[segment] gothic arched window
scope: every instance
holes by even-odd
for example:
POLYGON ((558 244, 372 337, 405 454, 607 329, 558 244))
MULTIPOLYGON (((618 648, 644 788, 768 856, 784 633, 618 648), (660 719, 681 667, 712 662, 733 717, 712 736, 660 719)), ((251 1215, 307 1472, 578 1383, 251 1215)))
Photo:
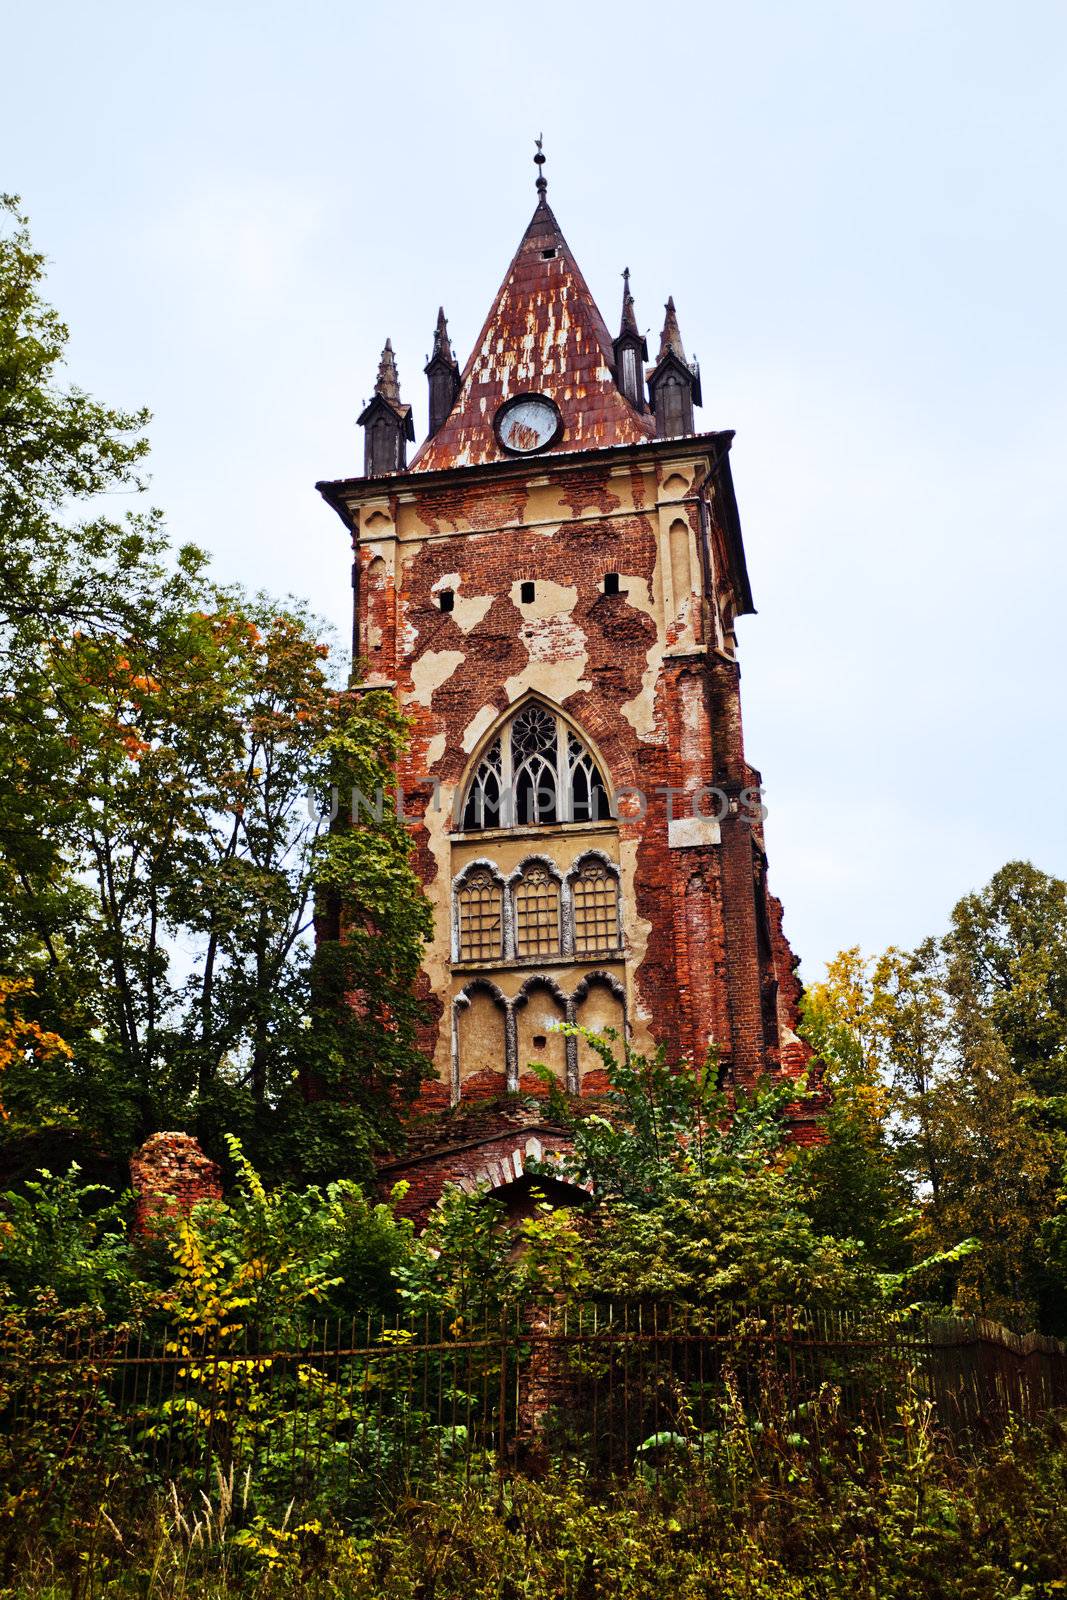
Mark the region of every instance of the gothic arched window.
POLYGON ((596 820, 609 814, 608 799, 601 775, 589 752, 572 732, 567 733, 567 769, 569 781, 568 785, 571 802, 571 819, 575 821, 596 820))
POLYGON ((539 956, 558 956, 561 951, 561 893, 559 880, 541 862, 533 862, 525 867, 514 888, 515 922, 515 953, 519 958, 539 956))
POLYGON ((481 760, 469 787, 464 808, 463 824, 464 830, 502 826, 501 807, 502 784, 501 779, 501 741, 499 736, 491 745, 481 760))
POLYGON ((470 873, 458 891, 457 906, 458 959, 462 961, 475 960, 499 960, 503 953, 503 887, 487 868, 479 867, 470 873))
POLYGON ((510 730, 515 821, 520 826, 559 822, 558 724, 555 717, 539 704, 531 703, 514 718, 510 730))
POLYGON ((611 814, 607 788, 592 753, 563 718, 538 701, 530 701, 519 710, 486 750, 469 783, 463 804, 462 826, 465 831, 494 827, 545 825, 559 822, 607 820, 611 814))
POLYGON ((571 878, 571 884, 574 930, 574 952, 576 956, 608 953, 617 949, 620 943, 618 879, 601 858, 592 855, 581 862, 571 878))

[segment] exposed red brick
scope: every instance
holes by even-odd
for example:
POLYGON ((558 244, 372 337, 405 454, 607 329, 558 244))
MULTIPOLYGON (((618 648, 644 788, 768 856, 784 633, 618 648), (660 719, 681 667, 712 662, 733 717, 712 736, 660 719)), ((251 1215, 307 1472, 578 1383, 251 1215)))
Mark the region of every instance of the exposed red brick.
POLYGON ((175 1131, 152 1134, 130 1160, 131 1184, 135 1196, 134 1237, 149 1239, 162 1219, 186 1216, 201 1202, 223 1198, 220 1168, 206 1156, 195 1138, 185 1132, 175 1131))
POLYGON ((534 387, 554 399, 564 419, 558 451, 582 450, 601 445, 640 442, 652 433, 649 419, 637 415, 620 394, 611 375, 612 339, 547 201, 541 197, 462 375, 460 392, 448 419, 412 460, 413 471, 509 459, 497 441, 492 422, 502 400, 534 387), (542 367, 535 382, 514 355, 528 342, 536 353, 532 361, 542 367), (551 364, 544 362, 542 352, 551 348, 551 364))
MULTIPOLYGON (((733 619, 753 610, 728 460, 731 434, 713 433, 655 441, 653 421, 615 385, 611 338, 543 196, 467 364, 453 408, 404 474, 320 485, 355 537, 360 571, 357 637, 375 680, 391 684, 413 725, 410 748, 400 770, 417 871, 436 892, 453 844, 426 814, 428 774, 454 804, 487 713, 503 714, 537 661, 557 688, 553 701, 594 749, 613 790, 642 789, 648 813, 620 807, 617 839, 631 873, 623 919, 637 933, 626 953, 628 1003, 650 1041, 679 1062, 699 1060, 714 1043, 726 1086, 749 1088, 765 1076, 797 1078, 810 1070, 810 1052, 796 1036, 800 988, 778 901, 769 893, 765 832, 743 801, 761 780, 745 755, 733 619), (530 389, 551 397, 563 417, 562 437, 537 458, 516 461, 499 447, 492 423, 502 401, 530 389), (692 793, 711 784, 726 797, 717 835, 669 839, 665 789, 692 793), (567 591, 559 615, 536 613, 536 649, 514 585, 526 579, 567 591), (454 613, 440 610, 439 590, 458 586, 454 613), (623 593, 604 593, 606 573, 625 574, 623 593), (486 605, 460 623, 459 606, 472 596, 486 605), (580 639, 581 672, 555 669, 576 659, 580 639)), ((446 1112, 454 1086, 444 1078, 424 1086, 417 1110, 434 1115, 390 1173, 411 1176, 411 1214, 424 1214, 447 1180, 470 1182, 525 1117, 544 1117, 544 1086, 519 1063, 519 1095, 504 1109, 504 1062, 478 1059, 462 1068, 460 1108, 446 1112)), ((423 1044, 442 1061, 452 1043, 454 975, 433 1002, 423 1044)), ((816 1139, 818 1099, 792 1108, 798 1138, 816 1139)), ((603 1093, 606 1078, 599 1068, 583 1079, 583 1095, 603 1093)), ((433 971, 445 968, 447 929, 438 928, 433 971)))

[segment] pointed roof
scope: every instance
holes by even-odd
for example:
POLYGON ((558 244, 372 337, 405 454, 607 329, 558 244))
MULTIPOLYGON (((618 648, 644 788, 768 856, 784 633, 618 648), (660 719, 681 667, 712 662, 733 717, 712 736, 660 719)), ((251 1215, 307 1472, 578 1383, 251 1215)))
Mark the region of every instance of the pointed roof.
POLYGON ((657 364, 669 353, 675 355, 683 364, 687 364, 676 312, 673 296, 669 296, 665 309, 665 320, 660 342, 657 364))
POLYGON ((433 342, 432 352, 425 369, 428 373, 429 367, 440 361, 449 367, 458 367, 458 363, 453 353, 447 329, 447 321, 442 306, 439 311, 433 342))
POLYGON ((539 184, 537 205, 461 377, 460 390, 446 422, 420 447, 409 470, 427 471, 509 459, 495 438, 494 419, 501 402, 518 393, 543 392, 556 402, 563 419, 562 436, 549 454, 641 442, 652 436, 652 423, 636 414, 614 384, 612 339, 539 184))
POLYGON ((381 356, 374 392, 397 407, 401 405, 398 374, 391 339, 387 338, 381 356))
POLYGON ((680 332, 673 296, 669 296, 665 309, 665 319, 660 341, 659 353, 655 364, 647 370, 646 379, 651 389, 665 367, 673 366, 688 378, 692 387, 692 399, 697 406, 702 404, 701 382, 699 363, 687 361, 680 332))
POLYGON ((620 330, 618 338, 631 337, 642 340, 636 319, 634 298, 630 290, 630 276, 629 269, 625 268, 623 274, 624 286, 620 330))
POLYGON ((383 403, 391 409, 404 425, 405 436, 413 441, 414 435, 410 405, 403 403, 400 396, 399 378, 391 339, 387 338, 380 358, 378 372, 371 401, 367 404, 357 419, 357 425, 363 425, 368 421, 377 406, 383 403))

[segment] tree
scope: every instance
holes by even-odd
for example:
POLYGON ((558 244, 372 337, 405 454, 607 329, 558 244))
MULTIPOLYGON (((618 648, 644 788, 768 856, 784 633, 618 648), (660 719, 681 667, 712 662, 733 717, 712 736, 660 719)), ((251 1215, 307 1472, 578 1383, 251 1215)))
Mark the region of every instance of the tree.
POLYGON ((979 1248, 946 1271, 941 1289, 949 1300, 1024 1327, 1035 1322, 1059 1330, 1067 1320, 1067 1276, 1062 1269, 1056 1177, 1067 1166, 1067 986, 1067 885, 1024 863, 1008 863, 981 892, 964 897, 954 909, 950 931, 943 940, 927 939, 912 952, 892 948, 866 961, 855 948, 841 954, 806 1000, 806 1033, 825 1061, 833 1098, 826 1120, 828 1143, 807 1157, 814 1188, 814 1216, 821 1226, 863 1237, 884 1261, 900 1248, 913 1253, 953 1250, 961 1239, 975 1239, 979 1248), (911 1214, 911 1228, 893 1228, 894 1192, 902 1197, 898 1221, 911 1214))
POLYGON ((614 1298, 621 1296, 723 1307, 874 1303, 883 1290, 861 1242, 821 1234, 811 1221, 807 1175, 785 1139, 784 1107, 798 1097, 796 1082, 758 1090, 733 1102, 717 1087, 714 1059, 697 1068, 627 1051, 616 1058, 613 1033, 583 1035, 602 1058, 611 1085, 603 1112, 571 1118, 573 1152, 543 1169, 592 1186, 592 1207, 574 1226, 581 1236, 583 1268, 590 1292, 614 1298))
POLYGON ((395 1132, 398 1106, 422 1076, 413 993, 429 913, 409 861, 410 836, 388 813, 377 827, 330 831, 328 806, 308 805, 307 794, 386 787, 407 729, 390 697, 340 694, 327 649, 306 613, 213 581, 204 552, 190 545, 169 553, 158 512, 114 521, 91 515, 98 493, 140 489, 147 414, 111 411, 58 381, 67 331, 40 294, 43 264, 14 201, 4 200, 10 231, 0 239, 0 972, 20 984, 26 1025, 63 1038, 66 1051, 16 1050, 4 1089, 17 1114, 0 1134, 8 1143, 32 1124, 66 1131, 70 1153, 108 1152, 116 1161, 159 1125, 193 1126, 221 1154, 221 1132, 240 1129, 275 1160, 307 1159, 318 1173, 368 1168, 370 1147, 395 1132), (328 940, 314 957, 310 941, 316 873, 344 941, 328 940), (305 1112, 300 1084, 330 1088, 334 1101, 305 1112))
POLYGON ((44 692, 33 682, 21 744, 25 766, 17 794, 28 826, 7 839, 6 959, 38 970, 40 1005, 63 1023, 85 1099, 112 1084, 109 1122, 126 1145, 164 1120, 182 1119, 195 1095, 202 1104, 224 1083, 244 1085, 261 1109, 273 1087, 267 1061, 284 1055, 269 1039, 299 1001, 291 978, 306 962, 298 943, 309 927, 310 865, 318 820, 308 814, 305 791, 315 772, 333 693, 323 670, 324 651, 304 620, 211 586, 200 559, 182 558, 135 615, 136 632, 124 639, 75 633, 42 646, 44 692))
POLYGON ((398 1110, 426 1071, 414 1034, 420 1012, 414 993, 430 913, 410 863, 410 835, 386 802, 379 824, 329 831, 322 793, 385 792, 408 730, 390 695, 352 697, 335 692, 325 673, 325 652, 304 619, 208 586, 199 569, 181 570, 162 589, 138 642, 75 638, 50 650, 54 719, 65 755, 64 802, 39 830, 55 837, 41 885, 27 860, 6 909, 24 960, 38 948, 42 1011, 63 1019, 73 1058, 57 1085, 38 1073, 22 1074, 23 1098, 36 1092, 39 1116, 49 1097, 94 1126, 94 1101, 117 1148, 126 1150, 157 1126, 192 1122, 217 1150, 220 1130, 238 1125, 264 1138, 276 1106, 314 1172, 367 1171, 366 1151, 396 1133, 398 1110), (42 915, 62 871, 72 906, 60 940, 42 915), (319 894, 343 937, 309 947, 316 879, 319 894), (296 1093, 298 1080, 330 1102, 307 1112, 296 1093))
POLYGON ((51 644, 74 635, 101 640, 131 633, 136 615, 162 580, 164 540, 158 513, 129 514, 121 523, 95 512, 94 496, 142 489, 140 467, 147 453, 147 412, 110 409, 59 381, 68 330, 41 294, 45 258, 34 248, 16 197, 2 196, 0 200, 0 971, 36 984, 27 1004, 45 1030, 65 1033, 92 1027, 83 999, 94 991, 97 974, 92 953, 79 942, 91 902, 88 889, 64 853, 67 828, 75 804, 67 733, 57 715, 49 655, 51 644))
POLYGON ((1002 1040, 1013 1067, 1041 1103, 1039 1112, 1046 1120, 1067 1132, 1067 881, 1044 873, 1027 862, 1013 861, 1001 868, 982 891, 962 897, 954 909, 945 946, 948 959, 947 988, 963 1000, 973 996, 1002 1040))
POLYGON ((981 1246, 954 1275, 954 1303, 959 1309, 978 1312, 1015 1325, 1022 1331, 1055 1316, 1039 1233, 1054 1204, 1055 1176, 1052 1138, 1025 1112, 1026 1084, 1011 1064, 1003 1041, 981 1006, 960 995, 954 1013, 954 1061, 929 1092, 929 1118, 936 1126, 942 1161, 939 1202, 932 1214, 932 1231, 940 1243, 961 1235, 975 1238, 981 1246))
POLYGON ((871 990, 871 1019, 877 1042, 882 1071, 889 1082, 893 1140, 901 1170, 920 1193, 928 1193, 934 1213, 939 1205, 943 1152, 940 1147, 932 1103, 934 1087, 947 1062, 950 1045, 950 1007, 945 993, 943 963, 938 942, 930 937, 909 953, 892 946, 874 961, 871 990))
POLYGON ((57 382, 69 331, 39 292, 46 262, 34 248, 17 197, 1 195, 0 204, 0 292, 0 705, 27 658, 35 659, 39 639, 77 627, 86 632, 127 632, 131 571, 150 562, 163 545, 156 517, 130 518, 121 526, 100 517, 78 521, 69 510, 101 493, 142 486, 137 470, 147 453, 147 411, 126 412, 102 406, 77 388, 61 388, 57 382))
POLYGON ((823 1122, 825 1141, 802 1155, 810 1185, 810 1210, 814 1226, 829 1235, 862 1240, 880 1265, 900 1267, 912 1259, 908 1235, 916 1214, 911 1189, 900 1168, 890 1126, 891 1084, 884 1069, 870 962, 863 959, 858 947, 850 947, 828 964, 825 979, 805 992, 801 1031, 823 1065, 823 1079, 829 1098, 823 1122))
POLYGON ((1018 1147, 1003 1156, 1006 1201, 1015 1195, 1024 1215, 1015 1222, 1010 1206, 1003 1206, 999 1240, 1015 1235, 1019 1241, 1019 1260, 1008 1276, 1038 1308, 1043 1324, 1060 1330, 1067 1325, 1067 1274, 1054 1248, 1048 1256, 1064 1201, 1056 1186, 1058 1174, 1067 1171, 1067 882, 1025 862, 1013 860, 1000 869, 981 891, 964 896, 954 908, 945 946, 947 961, 946 986, 962 1021, 979 1014, 996 1039, 982 1038, 980 1059, 996 1061, 988 1080, 1000 1087, 995 1114, 996 1135, 983 1146, 988 1150, 1004 1137, 1003 1115, 1008 1101, 1012 1108, 1008 1125, 1018 1147))
POLYGON ((408 722, 387 690, 338 697, 319 750, 329 788, 322 801, 332 814, 337 796, 335 824, 316 841, 313 870, 318 906, 318 941, 310 973, 310 1008, 300 1054, 300 1072, 313 1107, 297 1117, 295 1132, 308 1173, 334 1170, 355 1136, 365 1147, 392 1143, 399 1135, 399 1114, 430 1069, 418 1046, 418 1027, 424 1011, 416 989, 425 943, 432 930, 432 913, 412 864, 410 835, 395 806, 395 771, 409 734, 408 722), (359 796, 372 798, 380 814, 370 822, 359 811, 359 796))

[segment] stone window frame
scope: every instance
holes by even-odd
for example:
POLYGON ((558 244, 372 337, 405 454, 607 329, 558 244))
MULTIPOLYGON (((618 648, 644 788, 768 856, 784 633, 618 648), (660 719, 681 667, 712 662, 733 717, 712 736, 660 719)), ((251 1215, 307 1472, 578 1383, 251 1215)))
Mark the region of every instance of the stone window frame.
POLYGON ((495 983, 487 978, 479 976, 470 979, 453 999, 451 1011, 451 1048, 452 1104, 458 1104, 461 1097, 461 1060, 459 1036, 459 1022, 462 1011, 469 1007, 474 996, 479 991, 488 993, 505 1017, 505 1065, 509 1090, 511 1085, 510 1062, 517 1057, 517 1039, 512 1004, 495 983))
MULTIPOLYGON (((598 968, 585 973, 569 996, 549 973, 534 972, 525 979, 516 995, 509 999, 489 977, 473 975, 451 1002, 451 1054, 452 1104, 459 1104, 462 1085, 459 1034, 460 1017, 478 991, 488 993, 504 1016, 506 1092, 518 1093, 520 1073, 517 1013, 529 1001, 530 993, 537 987, 546 988, 564 1009, 564 1022, 574 1026, 579 1006, 596 982, 605 985, 621 1004, 623 1016, 622 1039, 624 1053, 629 1048, 631 1030, 624 983, 608 970, 598 968)), ((568 1093, 577 1094, 580 1088, 578 1049, 578 1039, 569 1035, 565 1040, 565 1086, 568 1093)))
POLYGON ((483 739, 457 791, 457 809, 453 822, 455 832, 473 834, 487 830, 483 812, 483 822, 467 827, 464 822, 470 798, 485 788, 482 769, 488 765, 493 769, 483 775, 499 784, 500 817, 488 827, 506 829, 555 826, 576 823, 586 826, 617 822, 616 807, 607 766, 587 734, 568 714, 539 694, 527 694, 503 713, 483 739), (515 819, 517 783, 513 765, 511 730, 516 720, 534 706, 555 720, 556 728, 555 793, 557 817, 552 821, 521 823, 515 819), (603 816, 575 819, 572 772, 581 766, 588 778, 594 768, 606 800, 606 812, 603 816), (571 750, 572 742, 580 748, 577 753, 571 750))
POLYGON ((532 964, 545 957, 560 957, 570 953, 568 931, 571 925, 570 904, 565 878, 556 864, 548 855, 534 853, 526 856, 506 879, 509 914, 507 920, 511 938, 511 960, 529 960, 532 964), (558 889, 559 923, 559 935, 555 951, 543 951, 526 957, 519 954, 519 938, 520 934, 518 892, 524 878, 532 867, 542 867, 554 879, 558 889))
POLYGON ((465 864, 452 883, 451 926, 452 961, 483 960, 479 957, 467 957, 462 954, 462 932, 461 927, 462 893, 467 884, 467 880, 479 871, 486 872, 497 886, 500 892, 501 926, 501 952, 496 957, 484 958, 484 964, 492 965, 508 959, 508 950, 513 947, 508 881, 493 861, 481 856, 465 864))
POLYGON ((592 959, 608 955, 622 954, 624 950, 624 934, 622 918, 621 868, 602 850, 592 848, 582 852, 575 860, 567 871, 565 882, 566 892, 566 908, 565 937, 568 947, 566 952, 581 960, 592 959), (577 953, 577 929, 574 898, 574 884, 584 866, 593 861, 604 868, 615 881, 615 914, 616 934, 614 944, 608 947, 585 952, 577 953))
MULTIPOLYGON (((511 1015, 514 1037, 513 1055, 506 1064, 508 1068, 508 1086, 518 1090, 521 1065, 518 1060, 518 1037, 517 1014, 529 1001, 532 992, 538 988, 545 988, 563 1009, 565 1023, 573 1024, 576 1012, 574 998, 567 996, 557 981, 548 974, 534 973, 525 979, 511 1004, 511 1015)), ((578 1067, 577 1040, 569 1035, 565 1040, 565 1086, 569 1093, 578 1093, 578 1067)))
POLYGON ((488 967, 523 961, 535 966, 542 959, 577 959, 583 961, 607 957, 620 958, 626 953, 622 915, 621 868, 602 849, 590 848, 581 852, 566 871, 562 871, 551 857, 541 852, 532 852, 524 857, 510 874, 505 875, 491 859, 480 856, 466 863, 453 880, 451 902, 451 959, 453 963, 477 962, 488 967), (554 955, 544 952, 526 957, 519 957, 516 890, 527 870, 534 865, 545 868, 560 886, 560 945, 554 955), (592 861, 603 867, 615 881, 616 939, 613 945, 576 954, 576 929, 574 899, 574 883, 583 867, 592 861), (487 871, 503 891, 501 954, 493 958, 468 957, 462 954, 461 929, 461 894, 468 878, 479 870, 487 871))

